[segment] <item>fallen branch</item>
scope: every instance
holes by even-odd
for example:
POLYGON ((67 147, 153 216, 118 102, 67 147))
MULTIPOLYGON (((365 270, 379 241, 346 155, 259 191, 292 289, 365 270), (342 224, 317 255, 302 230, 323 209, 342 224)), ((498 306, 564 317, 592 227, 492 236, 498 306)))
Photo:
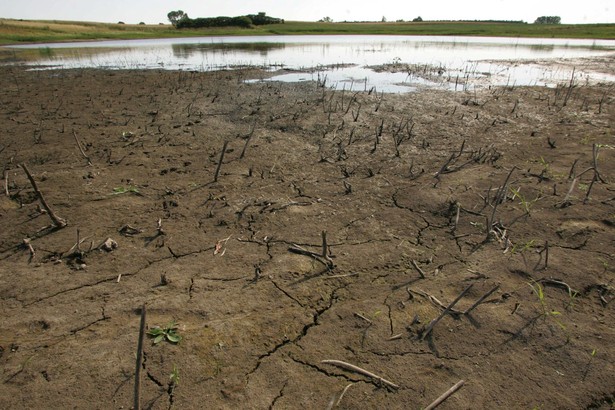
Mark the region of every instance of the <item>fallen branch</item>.
POLYGON ((449 397, 462 387, 464 383, 464 380, 461 380, 458 382, 429 405, 423 410, 432 410, 436 408, 437 407, 449 397))
POLYGON ((359 367, 342 361, 336 360, 322 360, 321 363, 334 365, 335 366, 351 371, 364 375, 384 384, 394 389, 398 389, 399 386, 390 381, 387 380, 373 373, 359 367))
POLYGON ((39 189, 34 179, 30 173, 25 163, 20 165, 26 174, 33 188, 43 207, 47 212, 50 217, 55 228, 59 229, 67 226, 67 221, 57 216, 50 207, 47 203, 42 193, 39 189))

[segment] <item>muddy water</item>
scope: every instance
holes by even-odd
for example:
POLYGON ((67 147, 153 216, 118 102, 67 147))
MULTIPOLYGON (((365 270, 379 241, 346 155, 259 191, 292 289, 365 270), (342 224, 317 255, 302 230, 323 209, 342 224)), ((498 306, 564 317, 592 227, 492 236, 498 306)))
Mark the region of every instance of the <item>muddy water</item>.
MULTIPOLYGON (((91 67, 117 69, 215 70, 241 66, 258 66, 273 70, 285 69, 291 71, 272 77, 280 81, 320 80, 331 86, 357 90, 374 88, 378 91, 403 92, 429 87, 434 87, 457 90, 490 85, 552 85, 571 79, 572 71, 553 64, 545 65, 535 63, 549 61, 556 63, 565 60, 607 55, 615 53, 615 40, 532 39, 425 36, 259 36, 254 37, 212 37, 169 39, 64 43, 7 47, 12 62, 21 61, 36 68, 76 68, 91 67), (386 70, 373 70, 374 66, 388 65, 386 70), (313 69, 299 74, 295 70, 313 69)), ((575 69, 576 80, 586 82, 615 81, 615 77, 587 70, 575 69)))

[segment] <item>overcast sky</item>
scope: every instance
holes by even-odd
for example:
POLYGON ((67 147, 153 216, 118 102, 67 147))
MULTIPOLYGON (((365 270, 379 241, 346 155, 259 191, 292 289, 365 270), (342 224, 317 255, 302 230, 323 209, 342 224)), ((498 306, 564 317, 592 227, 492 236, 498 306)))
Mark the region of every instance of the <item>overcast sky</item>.
POLYGON ((136 23, 141 22, 154 24, 162 22, 167 23, 167 15, 169 11, 181 9, 191 17, 232 16, 256 13, 262 11, 271 16, 290 20, 315 21, 326 16, 338 21, 380 20, 384 16, 389 22, 401 19, 410 20, 420 15, 425 20, 522 20, 530 23, 540 16, 560 16, 563 23, 579 24, 588 23, 615 23, 615 0, 423 0, 225 0, 221 1, 213 0, 43 0, 0 0, 0 17, 18 19, 69 20, 136 23))

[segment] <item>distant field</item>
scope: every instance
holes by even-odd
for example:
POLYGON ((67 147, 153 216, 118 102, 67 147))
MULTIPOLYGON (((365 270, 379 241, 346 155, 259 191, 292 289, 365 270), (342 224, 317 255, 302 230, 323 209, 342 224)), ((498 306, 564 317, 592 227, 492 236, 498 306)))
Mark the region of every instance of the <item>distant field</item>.
POLYGON ((288 22, 281 24, 262 26, 248 29, 234 28, 223 28, 188 30, 177 30, 169 24, 161 25, 142 25, 95 23, 67 21, 32 21, 0 19, 0 45, 31 43, 90 40, 183 37, 231 35, 294 35, 317 34, 379 34, 402 35, 443 35, 476 36, 525 37, 615 39, 615 24, 571 25, 543 25, 516 23, 471 22, 434 22, 346 23, 288 22))

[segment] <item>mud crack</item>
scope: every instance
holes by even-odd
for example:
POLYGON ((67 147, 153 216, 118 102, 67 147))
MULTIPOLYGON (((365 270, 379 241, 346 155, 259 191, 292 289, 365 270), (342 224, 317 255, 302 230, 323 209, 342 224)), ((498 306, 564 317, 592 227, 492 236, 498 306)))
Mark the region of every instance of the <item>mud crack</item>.
POLYGON ((268 410, 273 410, 274 407, 278 400, 282 398, 284 395, 284 391, 288 383, 288 381, 286 381, 280 390, 280 391, 276 397, 273 400, 271 404, 268 408, 270 409, 268 410))

